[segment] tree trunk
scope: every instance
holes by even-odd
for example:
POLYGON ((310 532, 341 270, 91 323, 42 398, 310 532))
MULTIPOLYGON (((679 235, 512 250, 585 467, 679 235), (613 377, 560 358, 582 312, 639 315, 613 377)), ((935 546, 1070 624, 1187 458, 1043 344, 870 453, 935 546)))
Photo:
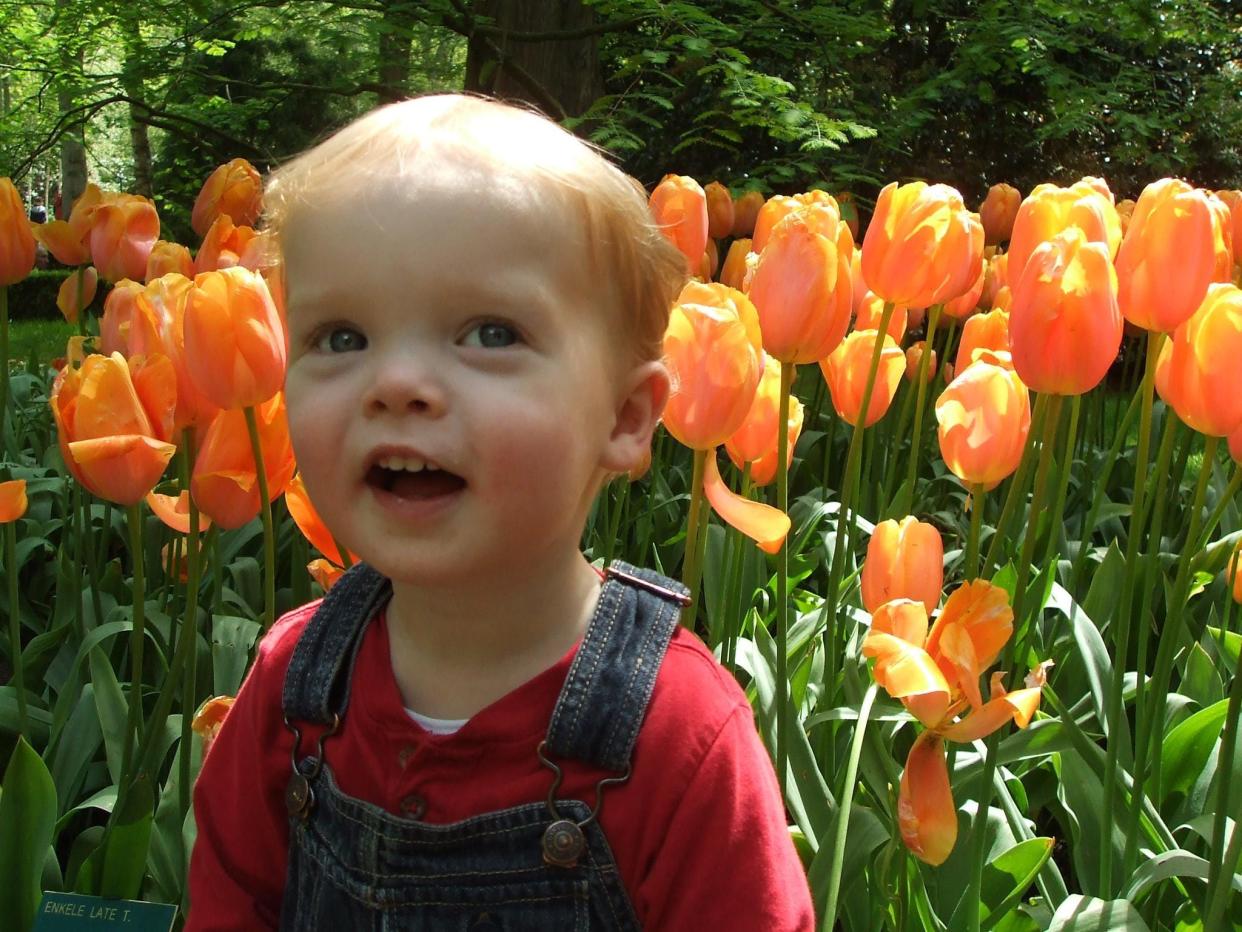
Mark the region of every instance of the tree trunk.
MULTIPOLYGON (((130 134, 134 174, 132 192, 148 198, 153 198, 153 180, 152 157, 148 128, 143 119, 147 109, 141 102, 142 98, 130 90, 130 96, 136 99, 129 104, 130 134)), ((140 86, 137 93, 143 93, 140 86)))
POLYGON ((381 103, 395 102, 408 96, 409 90, 412 31, 415 24, 414 4, 400 0, 385 0, 378 39, 378 69, 379 99, 381 103))
POLYGON ((578 0, 476 0, 472 7, 478 25, 494 25, 494 30, 476 30, 468 42, 465 89, 531 103, 555 119, 582 115, 604 90, 596 35, 528 42, 508 37, 508 33, 558 33, 590 28, 598 23, 596 13, 578 0))
MULTIPOLYGON (((73 204, 85 189, 87 181, 87 170, 84 121, 69 124, 62 134, 60 145, 60 159, 62 210, 66 216, 73 204)), ((81 75, 83 66, 83 54, 80 46, 73 50, 70 43, 61 43, 62 53, 62 69, 57 88, 57 103, 62 114, 70 112, 77 103, 75 89, 77 78, 81 75)), ((56 0, 58 21, 65 14, 66 0, 56 0)))

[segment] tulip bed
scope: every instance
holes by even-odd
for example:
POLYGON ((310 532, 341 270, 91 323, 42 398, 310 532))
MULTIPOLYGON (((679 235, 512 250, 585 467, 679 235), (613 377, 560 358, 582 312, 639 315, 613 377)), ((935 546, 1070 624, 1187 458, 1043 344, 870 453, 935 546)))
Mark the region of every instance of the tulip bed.
MULTIPOLYGON (((975 214, 946 185, 889 185, 861 237, 851 205, 820 192, 767 199, 670 175, 652 192, 651 212, 697 274, 673 307, 664 350, 677 385, 644 472, 610 482, 592 510, 582 546, 592 560, 627 559, 685 579, 696 599, 684 616, 746 688, 778 772, 823 929, 1223 929, 1242 925, 1241 599, 1242 305, 1236 250, 1242 249, 1242 195, 1201 191, 1167 178, 1121 204, 1098 178, 1021 194, 998 185, 975 214)), ((348 563, 297 480, 283 415, 283 315, 275 258, 252 226, 259 213, 259 175, 238 159, 210 177, 193 211, 198 250, 161 242, 155 209, 144 199, 89 190, 66 220, 33 231, 60 260, 76 268, 57 304, 78 329, 59 370, 9 360, 4 305, 0 297, 0 436, 5 620, 0 733, 7 761, 0 796, 0 928, 29 929, 41 890, 59 889, 183 904, 194 825, 189 794, 204 748, 246 673, 257 640, 276 614, 321 594, 348 563), (115 283, 99 320, 84 316, 100 277, 115 283), (230 344, 238 319, 254 339, 230 344)), ((0 180, 0 293, 28 272, 35 242, 24 220, 16 221, 0 180)))

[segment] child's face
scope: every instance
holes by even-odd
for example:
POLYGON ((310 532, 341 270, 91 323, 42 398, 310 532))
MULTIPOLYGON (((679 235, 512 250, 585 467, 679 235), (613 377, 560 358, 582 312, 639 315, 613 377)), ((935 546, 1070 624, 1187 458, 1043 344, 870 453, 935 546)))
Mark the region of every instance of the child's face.
POLYGON ((453 165, 412 182, 382 183, 349 198, 305 207, 283 234, 289 295, 290 362, 286 386, 290 427, 301 473, 318 510, 339 541, 397 581, 431 585, 479 579, 479 573, 538 572, 549 561, 577 556, 582 524, 602 471, 628 467, 613 437, 623 381, 603 285, 594 282, 575 220, 564 207, 521 186, 498 195, 480 172, 453 165))

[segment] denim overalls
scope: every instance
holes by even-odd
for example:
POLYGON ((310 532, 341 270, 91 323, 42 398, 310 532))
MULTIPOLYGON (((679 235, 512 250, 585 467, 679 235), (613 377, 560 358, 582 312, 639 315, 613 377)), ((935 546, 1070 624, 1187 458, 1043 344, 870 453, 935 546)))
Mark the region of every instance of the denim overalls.
POLYGON ((547 798, 449 824, 429 824, 391 814, 372 804, 346 795, 336 786, 326 754, 346 712, 353 666, 366 625, 391 595, 390 582, 364 563, 351 568, 330 590, 297 644, 284 681, 282 703, 286 722, 295 735, 292 770, 286 795, 290 818, 288 870, 280 928, 299 932, 370 930, 487 930, 555 932, 578 930, 636 930, 640 927, 597 817, 605 788, 628 780, 631 756, 660 665, 686 599, 685 587, 653 572, 616 562, 608 571, 593 618, 573 660, 551 717, 545 740, 531 750, 549 770, 547 798), (563 774, 557 762, 580 761, 616 773, 597 783, 593 803, 556 798, 563 774), (302 757, 300 722, 327 726, 312 755, 302 757))

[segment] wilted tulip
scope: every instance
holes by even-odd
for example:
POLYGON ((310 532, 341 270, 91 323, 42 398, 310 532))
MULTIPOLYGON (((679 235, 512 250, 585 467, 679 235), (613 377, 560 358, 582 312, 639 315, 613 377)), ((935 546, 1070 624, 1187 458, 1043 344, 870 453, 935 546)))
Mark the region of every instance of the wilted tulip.
POLYGON ((76 270, 65 279, 58 290, 56 303, 64 318, 71 324, 76 324, 81 311, 90 305, 96 294, 98 283, 98 275, 94 267, 88 266, 76 270))
POLYGON ((752 237, 758 213, 765 201, 764 196, 758 191, 752 190, 746 192, 739 198, 734 201, 734 222, 732 232, 733 237, 752 237))
POLYGON ((736 431, 747 415, 762 373, 762 348, 758 316, 748 297, 740 292, 723 285, 692 282, 685 286, 672 310, 664 340, 664 356, 673 387, 662 417, 667 429, 680 443, 697 450, 712 450, 736 431))
POLYGON ((116 282, 125 278, 141 281, 145 276, 149 254, 159 237, 160 223, 154 204, 146 198, 129 194, 108 194, 94 211, 90 236, 91 257, 100 277, 109 282, 116 282))
POLYGON ((262 194, 262 182, 258 172, 246 159, 236 158, 216 168, 205 182, 194 203, 191 218, 191 225, 196 235, 203 236, 219 216, 228 216, 234 225, 251 226, 257 220, 261 210, 262 194))
POLYGON ((1012 232, 1022 197, 1018 189, 1004 182, 991 186, 979 209, 979 216, 985 232, 985 244, 996 245, 1009 239, 1012 232))
POLYGON ((721 239, 730 235, 732 231, 734 222, 734 203, 729 189, 721 183, 714 181, 706 185, 704 189, 708 213, 708 223, 709 237, 713 239, 721 239))
MULTIPOLYGON (((231 530, 242 526, 259 515, 261 505, 257 473, 244 411, 237 409, 220 411, 208 428, 195 462, 190 491, 197 506, 222 528, 231 530)), ((279 393, 255 409, 269 500, 273 500, 283 493, 293 475, 295 463, 289 435, 283 395, 279 393)))
POLYGON ((21 197, 10 179, 4 176, 0 181, 0 287, 15 284, 27 277, 33 268, 36 256, 36 242, 26 215, 21 197))
POLYGON ((184 320, 185 363, 190 376, 204 396, 220 408, 238 408, 255 405, 272 397, 283 386, 286 364, 286 340, 282 324, 265 282, 260 275, 240 267, 199 274, 188 294, 184 320))
POLYGON ((76 480, 97 496, 126 507, 135 505, 156 485, 176 448, 169 441, 175 404, 175 375, 168 358, 157 355, 127 362, 118 352, 110 356, 88 355, 79 368, 65 367, 56 378, 50 400, 63 459, 76 480))
POLYGON ((720 274, 719 279, 722 284, 740 291, 744 290, 744 286, 747 269, 747 256, 750 251, 751 240, 747 238, 740 238, 733 241, 726 256, 720 274))
POLYGON ((868 287, 890 303, 923 308, 952 299, 969 290, 976 280, 981 267, 984 233, 977 215, 966 210, 957 190, 942 184, 929 186, 921 181, 901 186, 893 182, 882 190, 863 241, 862 268, 868 287))
POLYGON ((209 752, 211 745, 221 728, 234 701, 233 697, 221 696, 212 698, 204 703, 195 714, 191 726, 194 732, 199 735, 203 742, 203 756, 209 752))
POLYGON ((1172 407, 1181 419, 1193 429, 1210 436, 1228 437, 1242 424, 1242 291, 1231 284, 1211 284, 1200 308, 1174 331, 1173 337, 1161 349, 1155 375, 1156 387, 1162 399, 1172 407))
POLYGON ((943 583, 943 543, 938 530, 932 525, 908 515, 899 522, 890 518, 877 524, 870 539, 861 575, 862 602, 868 612, 875 613, 881 605, 895 599, 909 599, 922 603, 928 613, 933 612, 938 604, 943 583))
MULTIPOLYGON (((883 299, 868 290, 857 310, 854 330, 878 330, 882 318, 884 303, 883 299)), ((898 305, 891 312, 886 332, 899 345, 903 339, 908 325, 908 312, 906 307, 898 305)))
POLYGON ((962 330, 954 369, 959 373, 963 372, 973 361, 975 351, 983 349, 999 352, 1010 353, 1009 312, 997 309, 984 314, 977 314, 967 319, 962 330))
POLYGON ((788 515, 780 509, 734 494, 720 477, 714 450, 707 453, 703 481, 704 495, 715 512, 727 523, 755 541, 764 552, 774 555, 780 551, 791 525, 788 515))
POLYGON ((1118 306, 1116 274, 1104 243, 1089 242, 1081 230, 1072 226, 1035 249, 1013 291, 1013 302, 1009 320, 1009 339, 1014 366, 1022 381, 1033 391, 1063 395, 1081 395, 1099 384, 1116 358, 1122 340, 1123 323, 1118 306))
MULTIPOLYGON (((916 378, 925 348, 925 341, 917 341, 906 350, 906 379, 913 382, 916 378)), ((929 357, 923 381, 930 384, 934 378, 937 370, 937 354, 933 348, 929 357)))
POLYGON ((977 361, 961 370, 937 400, 935 406, 941 452, 946 465, 966 486, 983 485, 986 490, 992 488, 1016 469, 1020 462, 1030 427, 1031 413, 1028 390, 1014 372, 984 360, 977 361))
POLYGON ((247 226, 235 226, 229 217, 222 214, 212 224, 199 249, 194 261, 195 274, 246 265, 242 259, 251 243, 258 235, 255 230, 247 226))
POLYGON ((149 256, 144 281, 148 283, 167 274, 177 273, 191 279, 194 274, 194 263, 187 246, 161 240, 155 243, 149 256))
POLYGON ((705 250, 708 237, 708 213, 705 191, 693 178, 669 174, 661 181, 652 192, 649 202, 649 209, 662 234, 683 253, 689 270, 697 269, 705 250))
POLYGON ((1191 316, 1201 304, 1216 271, 1218 251, 1224 247, 1217 214, 1213 211, 1206 194, 1177 179, 1167 178, 1148 185, 1137 200, 1130 226, 1116 258, 1120 308, 1127 321, 1151 331, 1169 333, 1191 316))
MULTIPOLYGON (((287 485, 284 492, 286 504, 295 524, 301 532, 315 548, 337 566, 343 566, 344 562, 332 535, 322 520, 310 499, 300 474, 293 476, 287 485)), ((357 559, 353 554, 349 554, 352 563, 357 559)))
POLYGON ((21 479, 0 482, 0 524, 10 523, 15 521, 25 513, 28 507, 26 485, 26 480, 21 479))
POLYGON ((805 363, 822 359, 838 345, 848 328, 852 291, 848 268, 854 247, 847 226, 841 222, 834 209, 816 205, 790 213, 773 231, 755 267, 748 294, 758 312, 765 351, 785 363, 805 363))
MULTIPOLYGON (((829 388, 834 407, 839 415, 851 425, 859 426, 864 394, 878 332, 874 330, 852 331, 820 366, 829 388)), ((871 426, 886 413, 898 388, 905 369, 905 356, 899 346, 885 333, 873 390, 862 427, 871 426)))
MULTIPOLYGON (((182 491, 176 496, 152 492, 145 496, 147 504, 164 525, 180 534, 188 534, 190 530, 190 495, 188 491, 182 491)), ((210 518, 200 513, 199 531, 205 530, 211 526, 210 518)))
POLYGON ((1020 279, 1027 261, 1038 245, 1050 239, 1070 227, 1080 228, 1089 241, 1106 244, 1110 258, 1116 255, 1121 241, 1120 221, 1110 195, 1106 195, 1089 179, 1084 179, 1067 188, 1051 184, 1039 184, 1021 204, 1013 228, 1007 260, 1008 281, 1011 286, 1020 279))
MULTIPOLYGON (((781 379, 781 364, 773 357, 768 357, 753 402, 742 425, 725 442, 726 451, 734 464, 740 469, 751 462, 750 479, 755 486, 765 486, 777 476, 778 425, 781 379)), ((791 395, 787 428, 787 465, 792 462, 794 449, 802 428, 804 412, 801 402, 791 395)))

